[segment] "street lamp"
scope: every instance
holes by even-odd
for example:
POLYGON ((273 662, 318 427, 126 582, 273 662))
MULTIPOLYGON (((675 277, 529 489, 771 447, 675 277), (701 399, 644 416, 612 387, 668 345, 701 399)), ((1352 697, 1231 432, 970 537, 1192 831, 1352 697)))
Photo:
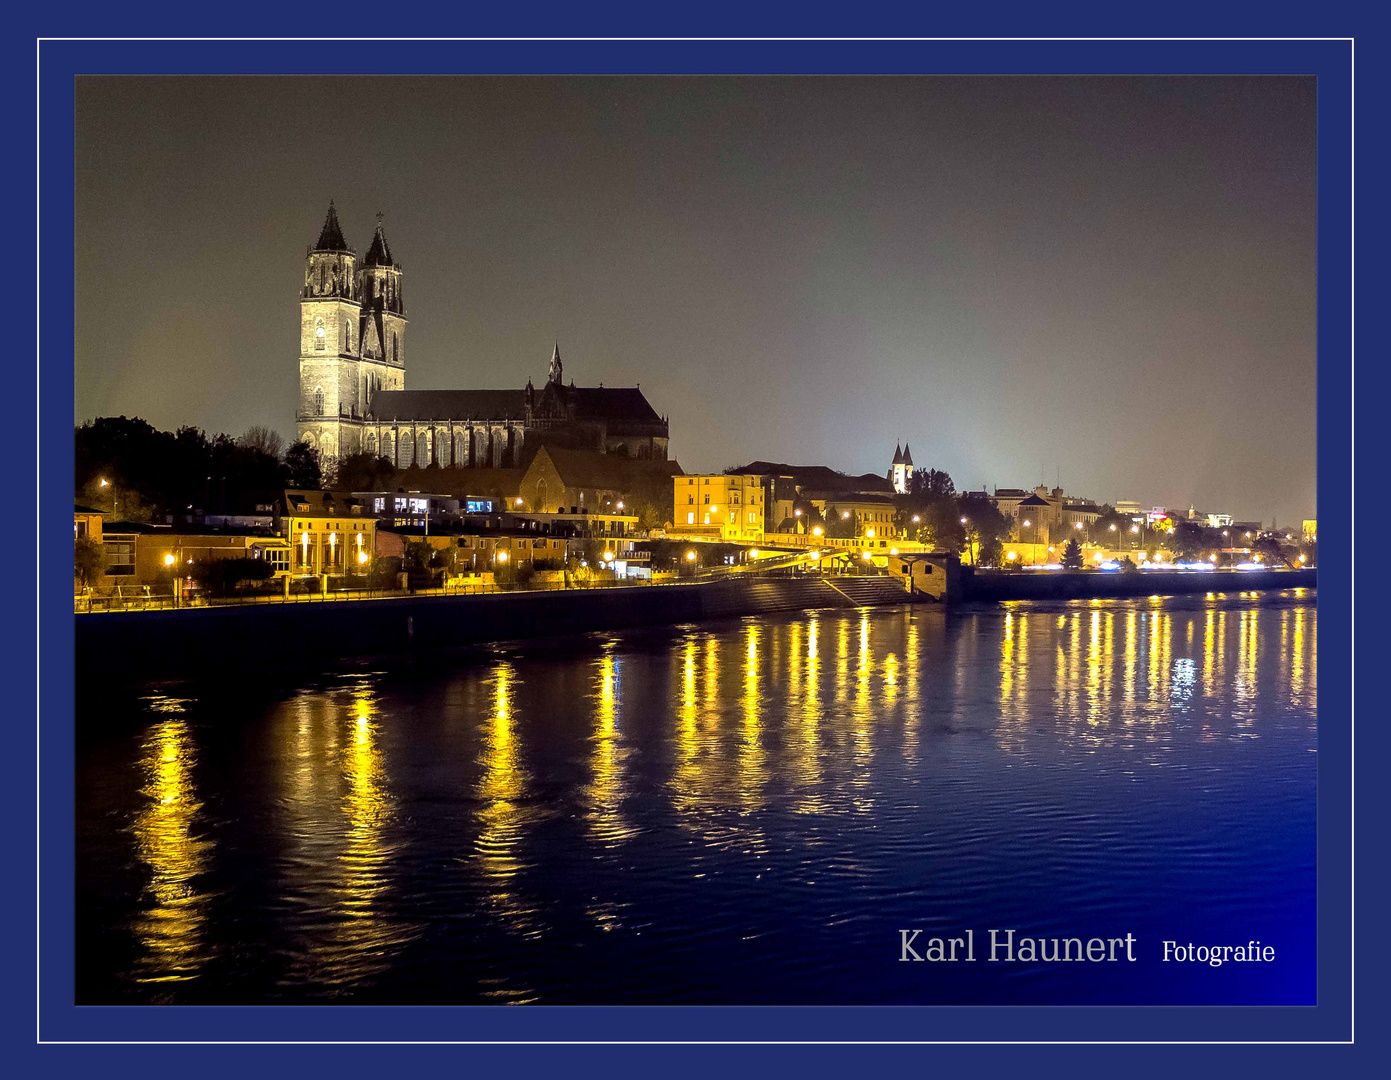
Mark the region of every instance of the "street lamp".
POLYGON ((823 535, 824 529, 820 526, 815 526, 812 531, 812 535, 820 537, 819 536, 823 535))
POLYGON ((496 560, 500 563, 505 563, 508 561, 509 555, 506 550, 496 551, 496 560))
POLYGON ((164 559, 164 563, 166 567, 174 565, 177 561, 176 555, 170 553, 165 555, 164 559))
POLYGON ((686 553, 686 558, 688 562, 694 562, 696 558, 696 554, 693 550, 686 553))

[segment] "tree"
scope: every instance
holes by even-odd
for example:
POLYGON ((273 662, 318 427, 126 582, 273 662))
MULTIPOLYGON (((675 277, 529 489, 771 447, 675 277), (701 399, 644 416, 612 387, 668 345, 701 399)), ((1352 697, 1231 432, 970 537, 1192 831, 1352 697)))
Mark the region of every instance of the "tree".
POLYGON ((102 543, 88 536, 75 538, 75 579, 79 581, 83 587, 89 586, 99 578, 104 567, 104 551, 102 543))
POLYGON ((825 536, 833 538, 852 539, 857 535, 857 520, 852 512, 849 517, 842 516, 845 513, 832 504, 828 504, 824 515, 826 523, 824 527, 825 536))
POLYGON ((396 469, 388 459, 365 453, 356 453, 342 457, 338 462, 335 483, 341 489, 349 491, 381 491, 390 490, 396 479, 396 469))
POLYGON ((194 560, 186 575, 205 586, 212 595, 225 596, 235 592, 240 584, 245 581, 257 582, 269 579, 274 573, 273 567, 265 560, 248 558, 228 559, 202 558, 194 560))
POLYGON ((1001 513, 988 495, 982 492, 965 492, 954 501, 952 508, 956 513, 955 521, 961 532, 962 540, 971 544, 976 562, 983 565, 998 565, 1002 559, 1004 542, 1010 538, 1013 527, 1013 519, 1001 513))
POLYGON ((1267 533, 1261 535, 1254 540, 1251 547, 1253 556, 1260 555, 1262 561, 1270 565, 1275 565, 1281 563, 1291 566, 1296 565, 1286 553, 1278 538, 1273 534, 1267 533))
POLYGON ((1073 537, 1069 539, 1064 548, 1061 561, 1063 566, 1069 569, 1082 569, 1083 561, 1081 545, 1077 538, 1073 537))
POLYGON ((317 490, 322 482, 322 471, 318 450, 301 441, 293 444, 285 451, 284 458, 285 477, 289 487, 311 490, 317 490))
POLYGON ((284 448, 284 440, 279 433, 267 427, 259 425, 255 425, 247 429, 237 442, 237 445, 245 449, 253 450, 273 458, 279 458, 284 448))
POLYGON ((941 470, 920 468, 913 471, 909 484, 909 493, 925 500, 934 500, 952 497, 955 493, 954 483, 950 475, 941 470))

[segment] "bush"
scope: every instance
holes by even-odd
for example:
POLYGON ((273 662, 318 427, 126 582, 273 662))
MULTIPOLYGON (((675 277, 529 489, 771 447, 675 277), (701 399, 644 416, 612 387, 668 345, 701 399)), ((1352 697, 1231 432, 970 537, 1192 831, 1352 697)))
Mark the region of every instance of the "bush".
POLYGON ((494 581, 503 589, 518 589, 525 588, 530 582, 534 574, 534 566, 530 563, 516 563, 509 561, 505 563, 498 563, 494 569, 494 581))
POLYGON ((274 570, 267 561, 259 559, 241 558, 237 559, 200 559, 194 561, 187 576, 205 587, 212 596, 224 596, 235 592, 243 582, 259 582, 272 578, 274 570))

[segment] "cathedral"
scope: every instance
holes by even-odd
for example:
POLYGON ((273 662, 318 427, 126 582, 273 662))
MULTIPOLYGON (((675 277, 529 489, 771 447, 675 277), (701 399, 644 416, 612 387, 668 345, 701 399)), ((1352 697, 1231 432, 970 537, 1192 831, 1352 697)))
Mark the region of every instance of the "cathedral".
POLYGON ((387 459, 397 466, 519 467, 529 459, 528 448, 549 444, 651 460, 668 459, 668 421, 656 413, 638 387, 580 387, 564 381, 558 342, 552 355, 545 384, 538 390, 529 379, 522 389, 420 390, 405 388, 405 332, 407 324, 400 265, 394 263, 379 216, 374 238, 361 264, 345 239, 332 201, 317 243, 307 254, 301 305, 300 391, 296 417, 298 438, 317 450, 324 461, 361 451, 387 459))

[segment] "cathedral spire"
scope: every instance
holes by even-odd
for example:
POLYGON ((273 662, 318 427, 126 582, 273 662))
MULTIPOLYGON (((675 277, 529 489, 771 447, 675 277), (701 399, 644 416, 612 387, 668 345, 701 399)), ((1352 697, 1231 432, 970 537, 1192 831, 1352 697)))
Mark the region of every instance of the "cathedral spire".
POLYGON ((558 341, 557 339, 554 349, 548 372, 548 382, 558 384, 563 383, 563 367, 558 348, 558 341))
POLYGON ((383 215, 379 212, 377 216, 377 226, 372 243, 363 261, 363 266, 391 266, 395 265, 385 238, 382 223, 383 215))
POLYGON ((319 251, 350 251, 339 224, 333 200, 331 198, 324 224, 319 238, 314 250, 319 251))

